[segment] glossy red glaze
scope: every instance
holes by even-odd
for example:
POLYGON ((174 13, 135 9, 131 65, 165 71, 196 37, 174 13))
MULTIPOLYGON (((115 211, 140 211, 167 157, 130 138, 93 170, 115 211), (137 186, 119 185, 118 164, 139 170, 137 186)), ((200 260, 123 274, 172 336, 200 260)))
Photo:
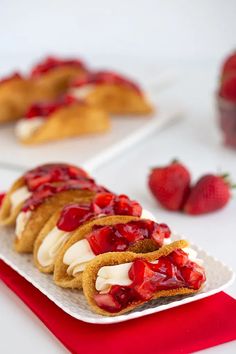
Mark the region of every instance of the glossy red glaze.
POLYGON ((35 190, 30 198, 26 200, 22 208, 22 211, 33 210, 43 203, 45 199, 49 198, 59 193, 70 190, 85 190, 95 192, 93 193, 104 191, 104 187, 97 185, 92 179, 80 178, 78 179, 71 179, 67 180, 55 185, 51 183, 45 183, 41 185, 35 190))
POLYGON ((197 290, 202 286, 206 279, 205 273, 203 268, 197 264, 189 260, 187 255, 184 251, 179 249, 166 256, 161 257, 155 264, 142 259, 138 259, 133 262, 129 271, 129 277, 132 282, 130 286, 125 286, 113 285, 107 294, 96 294, 94 298, 99 307, 109 312, 114 313, 120 311, 133 303, 151 300, 155 292, 162 290, 168 290, 182 288, 182 287, 197 290))
POLYGON ((54 57, 48 57, 34 67, 31 72, 31 76, 33 77, 37 77, 42 75, 56 68, 63 67, 74 67, 79 69, 86 70, 86 68, 84 64, 81 60, 73 59, 61 59, 54 57))
POLYGON ((25 115, 26 120, 27 119, 32 119, 37 117, 48 118, 55 112, 62 108, 67 107, 75 103, 80 102, 75 98, 71 96, 67 95, 65 96, 59 100, 54 101, 50 103, 36 103, 30 106, 28 110, 25 115))
POLYGON ((88 73, 85 77, 74 80, 72 84, 72 87, 81 87, 85 85, 92 84, 97 85, 101 84, 122 85, 133 89, 140 94, 142 94, 142 91, 138 85, 129 79, 114 72, 106 71, 100 71, 92 73, 88 73))
POLYGON ((59 219, 57 223, 57 228, 64 231, 69 232, 73 231, 76 229, 85 222, 91 219, 95 215, 91 211, 90 205, 68 204, 70 205, 65 206, 62 211, 59 219))
POLYGON ((124 195, 116 195, 109 193, 102 193, 96 195, 93 201, 92 207, 94 211, 95 212, 99 214, 108 214, 125 215, 129 215, 136 216, 140 217, 142 213, 142 209, 141 205, 137 202, 129 199, 128 196, 124 195))
POLYGON ((121 200, 123 200, 124 196, 117 196, 111 193, 103 192, 105 193, 98 193, 94 198, 91 204, 85 206, 77 203, 66 205, 63 210, 57 224, 58 228, 65 231, 72 231, 79 227, 83 223, 99 215, 137 215, 137 204, 141 210, 141 206, 136 202, 132 201, 126 196, 125 197, 126 203, 129 203, 129 205, 134 205, 131 203, 135 203, 133 208, 129 207, 127 211, 126 204, 125 204, 123 210, 121 207, 118 209, 113 207, 121 200), (113 201, 113 203, 110 202, 113 201))
POLYGON ((124 251, 137 242, 146 239, 151 239, 156 242, 158 247, 163 245, 164 235, 160 230, 159 225, 153 221, 149 220, 136 220, 123 224, 119 223, 112 226, 100 226, 96 225, 91 233, 86 237, 93 251, 96 255, 107 252, 124 251))
POLYGON ((33 191, 45 183, 64 182, 70 180, 77 180, 82 178, 87 179, 89 178, 88 174, 82 169, 72 165, 59 163, 57 164, 48 164, 42 165, 33 169, 29 171, 24 175, 24 179, 27 186, 30 191, 33 191))
POLYGON ((1 207, 6 194, 7 193, 0 193, 0 207, 1 207))
POLYGON ((0 84, 1 84, 12 81, 12 80, 19 79, 23 79, 22 75, 19 73, 18 72, 14 72, 14 73, 8 76, 3 78, 0 80, 0 84))

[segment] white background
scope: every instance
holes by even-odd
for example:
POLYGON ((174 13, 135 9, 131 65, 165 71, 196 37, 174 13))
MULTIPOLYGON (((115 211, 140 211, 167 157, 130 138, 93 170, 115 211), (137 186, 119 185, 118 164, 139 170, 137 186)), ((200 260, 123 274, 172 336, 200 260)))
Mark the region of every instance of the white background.
MULTIPOLYGON (((49 53, 72 55, 76 54, 88 59, 92 66, 105 66, 116 67, 147 80, 158 81, 158 74, 161 68, 167 69, 173 80, 166 90, 167 94, 185 105, 184 120, 149 139, 96 171, 95 175, 100 181, 118 192, 124 192, 138 199, 162 221, 166 221, 172 227, 236 269, 235 245, 236 227, 236 199, 232 201, 227 208, 215 214, 194 218, 167 212, 159 208, 148 193, 145 185, 149 167, 169 161, 172 157, 178 157, 192 169, 194 178, 205 172, 213 172, 219 169, 230 172, 232 177, 236 182, 236 152, 223 148, 220 142, 220 136, 216 123, 216 114, 214 108, 214 95, 219 67, 222 58, 236 46, 236 0, 204 0, 196 1, 179 0, 171 1, 149 0, 143 1, 133 0, 119 1, 99 0, 76 1, 68 0, 14 1, 0 0, 0 73, 17 68, 28 69, 29 65, 39 57, 49 53)), ((4 285, 0 283, 0 330, 1 334, 0 353, 6 353, 63 353, 64 350, 39 321, 4 285)), ((230 343, 223 346, 210 349, 210 353, 236 353, 236 343, 230 343)), ((11 178, 2 174, 2 187, 6 188, 11 178)), ((228 289, 231 295, 236 296, 236 285, 228 289)), ((0 157, 5 152, 1 147, 0 157)))

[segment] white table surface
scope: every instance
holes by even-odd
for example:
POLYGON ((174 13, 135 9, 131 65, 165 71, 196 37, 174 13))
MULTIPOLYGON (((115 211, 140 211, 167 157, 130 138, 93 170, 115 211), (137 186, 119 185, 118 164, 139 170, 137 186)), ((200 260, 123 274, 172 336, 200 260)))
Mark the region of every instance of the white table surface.
MULTIPOLYGON (((216 66, 212 63, 204 63, 200 65, 183 65, 178 66, 179 77, 176 83, 168 91, 168 95, 172 96, 184 103, 186 108, 184 119, 161 132, 155 133, 137 146, 133 147, 113 160, 92 172, 99 181, 118 193, 126 193, 140 201, 144 207, 154 213, 159 221, 166 222, 175 230, 201 246, 236 270, 236 259, 235 255, 236 245, 236 198, 232 199, 230 203, 224 210, 204 216, 194 217, 168 212, 160 208, 155 202, 149 193, 146 186, 148 171, 153 166, 166 163, 175 157, 184 162, 192 170, 194 180, 203 173, 219 171, 231 173, 232 180, 236 181, 236 152, 225 148, 220 143, 220 136, 215 121, 215 115, 212 95, 215 87, 216 77, 216 66)), ((65 353, 66 351, 44 326, 40 321, 4 284, 0 282, 0 331, 1 335, 0 346, 0 353, 8 354, 15 353, 21 354, 42 353, 65 353)), ((205 350, 206 353, 236 353, 236 341, 205 350)), ((15 173, 1 173, 1 189, 6 188, 15 177, 15 173)), ((236 297, 236 282, 226 292, 232 296, 236 297)))

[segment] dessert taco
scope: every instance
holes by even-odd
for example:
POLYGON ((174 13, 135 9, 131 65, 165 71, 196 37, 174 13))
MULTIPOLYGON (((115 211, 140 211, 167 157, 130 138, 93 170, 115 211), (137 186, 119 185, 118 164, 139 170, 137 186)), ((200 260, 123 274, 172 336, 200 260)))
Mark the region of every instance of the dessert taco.
POLYGON ((31 72, 31 78, 34 82, 36 96, 38 100, 54 100, 67 91, 70 81, 74 78, 78 76, 83 77, 87 71, 85 64, 81 60, 75 59, 62 59, 54 57, 47 57, 38 64, 34 66, 31 72))
POLYGON ((10 76, 0 80, 0 123, 8 122, 16 120, 22 117, 33 99, 32 94, 32 82, 19 74, 15 73, 10 76))
POLYGON ((89 178, 88 174, 82 169, 72 165, 57 163, 59 164, 47 164, 39 166, 27 172, 21 177, 15 181, 10 189, 6 194, 3 200, 2 206, 0 210, 0 225, 10 225, 14 224, 19 213, 24 203, 30 198, 31 198, 34 192, 45 183, 49 183, 54 185, 58 185, 58 183, 64 182, 70 180, 88 180, 89 178))
POLYGON ((108 114, 104 111, 98 108, 89 105, 69 96, 65 96, 59 100, 49 103, 33 104, 26 113, 25 117, 18 122, 16 126, 16 135, 22 144, 35 144, 72 137, 88 134, 101 133, 109 130, 110 122, 108 114))
POLYGON ((130 251, 141 253, 155 250, 163 245, 167 227, 162 228, 162 226, 153 221, 131 216, 121 216, 116 215, 101 217, 91 221, 78 228, 62 247, 59 252, 56 258, 54 272, 54 280, 57 285, 67 288, 76 288, 80 289, 82 286, 82 274, 88 262, 95 258, 97 255, 109 252, 130 251))
POLYGON ((132 252, 108 253, 98 256, 87 265, 83 273, 82 279, 83 291, 88 303, 93 311, 101 315, 112 316, 120 315, 130 311, 151 300, 163 297, 172 297, 178 295, 186 295, 198 292, 202 287, 206 279, 204 268, 202 266, 202 261, 196 258, 196 252, 188 248, 188 244, 185 240, 180 240, 165 246, 156 251, 145 254, 136 254, 132 252))
POLYGON ((142 91, 138 85, 129 79, 115 73, 106 71, 99 71, 101 72, 88 73, 87 76, 78 78, 72 82, 69 92, 72 95, 106 111, 113 114, 125 114, 145 115, 153 112, 153 108, 143 91, 142 91))
POLYGON ((90 203, 86 204, 77 202, 65 205, 61 210, 56 211, 48 221, 39 234, 35 242, 34 249, 34 262, 36 266, 41 272, 48 273, 52 273, 54 269, 54 264, 58 253, 67 240, 75 234, 81 226, 96 218, 103 217, 109 215, 116 215, 141 216, 142 212, 141 206, 135 201, 130 200, 126 195, 115 195, 111 193, 104 192, 104 193, 97 193, 90 203))

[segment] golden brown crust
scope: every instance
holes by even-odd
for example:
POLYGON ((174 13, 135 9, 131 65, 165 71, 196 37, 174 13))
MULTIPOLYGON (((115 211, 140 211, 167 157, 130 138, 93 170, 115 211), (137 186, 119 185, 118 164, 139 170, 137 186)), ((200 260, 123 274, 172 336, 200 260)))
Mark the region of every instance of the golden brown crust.
POLYGON ((86 98, 86 102, 90 104, 98 107, 105 110, 110 113, 115 114, 125 114, 146 115, 151 114, 154 110, 150 103, 148 101, 145 96, 138 93, 133 89, 126 87, 122 85, 114 85, 104 84, 102 85, 96 85, 94 89, 90 92, 86 98))
POLYGON ((52 100, 56 99, 67 91, 70 83, 73 78, 84 75, 85 71, 82 67, 77 67, 69 66, 65 66, 54 68, 40 76, 34 79, 35 89, 35 95, 38 100, 52 100))
POLYGON ((40 206, 33 211, 28 221, 25 226, 24 230, 20 238, 15 238, 14 244, 14 248, 17 252, 22 253, 33 253, 34 243, 40 231, 51 216, 54 212, 66 204, 70 202, 76 201, 80 202, 80 201, 84 202, 89 201, 93 198, 94 192, 87 191, 83 190, 69 190, 58 193, 51 197, 46 199, 40 206))
MULTIPOLYGON (((74 288, 81 289, 82 285, 82 272, 78 273, 75 277, 67 275, 67 270, 68 266, 63 263, 63 258, 66 251, 74 244, 82 239, 91 232, 94 225, 114 225, 120 223, 126 223, 133 220, 139 220, 139 217, 129 216, 120 216, 116 215, 114 216, 109 216, 97 218, 83 225, 74 232, 69 239, 63 246, 60 250, 56 258, 54 270, 54 280, 56 284, 62 287, 69 288, 74 288)), ((133 246, 132 246, 127 250, 132 250, 133 252, 137 252, 141 253, 150 252, 157 249, 157 246, 155 242, 151 240, 144 240, 138 242, 133 246)))
MULTIPOLYGON (((183 248, 188 246, 188 241, 183 240, 173 242, 169 245, 164 246, 157 251, 151 252, 144 254, 136 254, 132 252, 112 252, 104 254, 98 255, 95 259, 88 263, 83 273, 82 282, 83 290, 85 297, 93 311, 99 314, 109 316, 115 316, 123 314, 130 311, 135 308, 146 302, 142 301, 137 302, 117 313, 111 313, 104 310, 98 307, 94 299, 94 296, 97 292, 95 286, 98 270, 104 266, 121 264, 131 262, 139 258, 143 258, 149 261, 153 261, 156 260, 162 256, 166 256, 174 250, 176 249, 183 248)), ((165 290, 156 292, 152 299, 156 299, 160 297, 166 297, 185 294, 192 294, 198 291, 186 288, 178 288, 180 289, 169 290, 165 290)))
POLYGON ((63 108, 53 113, 50 118, 46 119, 42 126, 41 126, 30 136, 24 139, 19 140, 25 144, 37 144, 60 139, 78 136, 86 134, 99 133, 104 132, 109 130, 110 126, 110 122, 108 114, 102 110, 86 104, 80 104, 76 103, 74 104, 63 108))
POLYGON ((14 79, 4 83, 0 84, 0 123, 3 123, 13 121, 23 117, 29 105, 33 102, 32 82, 33 81, 19 78, 14 79))
POLYGON ((0 209, 0 225, 12 225, 15 223, 17 215, 18 215, 21 209, 23 203, 21 203, 18 207, 13 210, 11 210, 11 203, 10 198, 11 194, 17 190, 25 185, 24 179, 25 178, 21 177, 20 178, 16 180, 10 189, 7 193, 3 201, 2 205, 0 209))

